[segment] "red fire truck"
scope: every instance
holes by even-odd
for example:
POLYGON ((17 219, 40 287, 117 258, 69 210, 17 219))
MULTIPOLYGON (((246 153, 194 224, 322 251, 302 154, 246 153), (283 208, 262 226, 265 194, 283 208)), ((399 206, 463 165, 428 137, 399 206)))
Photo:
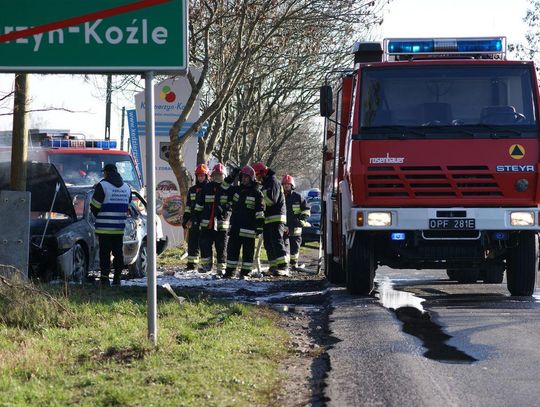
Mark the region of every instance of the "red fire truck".
POLYGON ((325 117, 325 150, 323 164, 323 223, 326 275, 333 282, 344 282, 351 293, 368 294, 373 290, 376 267, 384 265, 401 269, 444 269, 451 279, 463 282, 501 283, 505 272, 510 295, 527 296, 533 295, 538 267, 538 232, 540 228, 539 95, 534 63, 506 60, 506 42, 504 38, 387 39, 382 43, 359 43, 355 48, 354 69, 331 72, 321 91, 321 115, 325 117))

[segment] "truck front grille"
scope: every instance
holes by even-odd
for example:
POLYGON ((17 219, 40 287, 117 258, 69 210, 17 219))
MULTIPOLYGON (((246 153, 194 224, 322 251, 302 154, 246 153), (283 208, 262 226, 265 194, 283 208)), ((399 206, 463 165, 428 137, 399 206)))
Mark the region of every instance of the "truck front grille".
POLYGON ((388 166, 382 167, 368 166, 367 185, 368 197, 395 197, 430 198, 453 197, 457 198, 480 197, 499 197, 504 195, 487 166, 388 166))

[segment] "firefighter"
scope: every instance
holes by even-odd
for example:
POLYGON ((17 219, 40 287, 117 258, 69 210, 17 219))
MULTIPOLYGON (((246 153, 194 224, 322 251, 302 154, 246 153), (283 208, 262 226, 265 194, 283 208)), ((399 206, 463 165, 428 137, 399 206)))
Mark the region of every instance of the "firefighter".
POLYGON ((123 240, 125 224, 129 205, 131 198, 131 189, 123 180, 117 170, 115 164, 106 164, 103 169, 104 177, 95 187, 91 202, 91 210, 96 218, 95 227, 95 232, 98 236, 99 244, 100 282, 105 285, 109 285, 109 278, 111 262, 111 252, 113 257, 113 264, 114 270, 113 285, 120 285, 121 275, 124 266, 123 255, 123 240))
POLYGON ((257 178, 262 184, 262 190, 265 208, 265 221, 263 234, 264 246, 266 250, 270 266, 269 270, 269 274, 285 276, 289 275, 288 260, 284 240, 284 235, 286 219, 286 208, 283 190, 280 182, 276 176, 274 171, 268 168, 262 163, 256 163, 253 167, 256 173, 257 178))
POLYGON ((294 178, 290 175, 285 175, 282 179, 282 184, 285 196, 287 212, 287 220, 284 240, 285 238, 285 244, 289 249, 290 267, 295 270, 298 270, 299 249, 302 241, 302 226, 304 226, 310 214, 310 210, 305 199, 303 199, 301 195, 295 191, 295 183, 294 178))
POLYGON ((209 171, 207 164, 199 164, 196 168, 195 173, 196 179, 196 183, 188 189, 187 200, 182 223, 183 228, 189 230, 188 235, 188 245, 187 270, 197 270, 199 263, 199 240, 200 230, 198 220, 195 211, 202 211, 202 206, 197 206, 197 195, 202 189, 208 181, 209 171))
POLYGON ((197 207, 203 207, 199 215, 201 232, 200 237, 201 261, 202 271, 207 272, 211 270, 213 266, 213 260, 212 247, 215 246, 216 252, 218 274, 221 274, 225 269, 225 259, 227 240, 227 234, 229 227, 229 223, 230 207, 228 194, 232 180, 228 179, 226 183, 224 179, 226 172, 224 165, 218 163, 213 167, 211 175, 212 180, 203 186, 202 190, 197 196, 197 207))
POLYGON ((263 197, 256 179, 254 168, 245 165, 240 172, 240 185, 236 187, 232 187, 232 212, 230 220, 230 227, 227 254, 226 270, 224 276, 226 278, 232 278, 234 275, 239 264, 240 266, 240 277, 244 279, 253 269, 253 260, 255 248, 255 238, 263 232, 264 216, 264 210, 263 197), (242 249, 242 259, 241 266, 239 261, 240 249, 242 249))

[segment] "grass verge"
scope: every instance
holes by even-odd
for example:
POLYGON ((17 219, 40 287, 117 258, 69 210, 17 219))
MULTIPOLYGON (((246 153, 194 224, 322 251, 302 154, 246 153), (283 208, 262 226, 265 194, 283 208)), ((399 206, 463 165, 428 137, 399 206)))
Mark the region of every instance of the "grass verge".
MULTIPOLYGON (((59 317, 41 322, 18 324, 16 317, 0 323, 0 406, 44 405, 151 406, 171 405, 238 406, 271 404, 280 382, 278 364, 287 354, 287 334, 277 326, 277 315, 269 310, 234 303, 212 302, 202 299, 191 299, 180 305, 164 291, 159 290, 158 310, 159 316, 159 346, 153 350, 146 338, 146 290, 142 288, 105 288, 84 286, 71 288, 67 298, 60 289, 46 288, 62 304, 53 308, 59 317)), ((17 303, 1 305, 17 307, 17 303)))

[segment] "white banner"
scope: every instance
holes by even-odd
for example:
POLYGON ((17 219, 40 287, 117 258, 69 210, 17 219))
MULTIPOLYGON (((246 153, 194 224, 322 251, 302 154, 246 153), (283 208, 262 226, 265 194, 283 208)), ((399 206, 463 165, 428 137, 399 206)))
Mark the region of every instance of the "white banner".
MULTIPOLYGON (((183 242, 183 230, 181 226, 182 199, 175 176, 168 161, 170 141, 169 132, 170 128, 180 115, 190 94, 190 86, 188 80, 184 77, 169 79, 155 85, 155 130, 156 136, 155 147, 156 155, 155 162, 156 184, 156 208, 162 222, 164 234, 168 237, 170 246, 177 246, 183 242)), ((144 91, 135 96, 137 124, 137 130, 142 161, 142 167, 146 169, 145 122, 145 112, 144 91)), ((187 169, 193 174, 196 166, 197 144, 197 137, 191 137, 183 146, 182 152, 187 169)), ((200 117, 200 103, 198 98, 190 115, 179 133, 179 137, 183 137, 188 128, 200 117)), ((197 78, 200 73, 191 71, 197 78)), ((197 136, 201 136, 204 134, 202 130, 197 136)))

